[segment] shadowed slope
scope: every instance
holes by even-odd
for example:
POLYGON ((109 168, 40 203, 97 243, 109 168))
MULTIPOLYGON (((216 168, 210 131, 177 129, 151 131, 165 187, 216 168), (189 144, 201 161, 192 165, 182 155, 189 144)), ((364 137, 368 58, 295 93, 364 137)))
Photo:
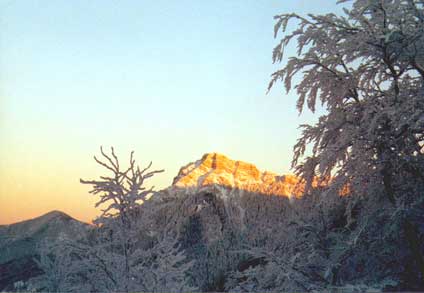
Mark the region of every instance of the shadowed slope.
POLYGON ((63 212, 57 211, 53 211, 39 217, 13 224, 0 226, 0 290, 9 290, 13 289, 13 283, 19 280, 26 280, 41 274, 42 272, 37 266, 33 259, 37 254, 37 246, 44 241, 53 241, 60 237, 75 237, 87 229, 90 225, 78 221, 63 212))

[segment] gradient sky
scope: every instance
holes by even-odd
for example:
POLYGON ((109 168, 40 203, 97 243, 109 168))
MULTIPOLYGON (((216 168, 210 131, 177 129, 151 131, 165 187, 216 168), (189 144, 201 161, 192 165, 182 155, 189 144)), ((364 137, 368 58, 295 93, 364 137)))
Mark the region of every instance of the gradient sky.
MULTIPOLYGON (((96 198, 88 194, 89 187, 79 184, 79 178, 96 179, 103 171, 91 157, 99 152, 99 146, 114 146, 121 158, 127 160, 130 151, 134 149, 136 158, 143 165, 152 160, 154 167, 166 169, 150 181, 158 188, 168 187, 181 166, 198 159, 206 152, 220 152, 234 159, 255 163, 259 169, 282 173, 289 172, 293 146, 299 133, 297 128, 300 123, 311 122, 315 116, 307 112, 299 117, 295 108, 296 96, 294 91, 287 95, 280 84, 266 95, 266 89, 271 73, 280 67, 272 64, 271 54, 276 42, 273 38, 273 16, 280 13, 296 12, 301 14, 335 12, 342 10, 332 0, 300 0, 260 1, 255 0, 185 1, 96 1, 78 0, 68 1, 0 0, 0 225, 38 216, 53 209, 61 210, 80 220, 89 221, 98 213, 93 206, 96 198)), ((294 47, 289 47, 288 55, 295 55, 294 47)))

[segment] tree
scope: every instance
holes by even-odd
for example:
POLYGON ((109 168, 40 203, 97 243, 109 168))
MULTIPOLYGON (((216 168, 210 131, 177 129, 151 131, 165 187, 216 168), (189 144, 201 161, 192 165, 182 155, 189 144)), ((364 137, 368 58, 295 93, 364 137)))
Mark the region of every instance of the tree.
MULTIPOLYGON (((305 108, 314 112, 319 101, 326 111, 314 125, 302 125, 302 134, 295 146, 292 166, 297 174, 306 182, 307 191, 311 190, 314 179, 325 180, 331 177, 331 183, 325 195, 334 195, 347 188, 350 194, 347 213, 353 218, 353 207, 358 206, 358 201, 363 199, 360 219, 356 216, 358 237, 367 237, 365 243, 371 243, 371 232, 382 231, 382 235, 390 240, 394 232, 408 243, 411 253, 410 259, 414 260, 422 279, 424 275, 423 249, 417 213, 423 202, 424 172, 424 0, 341 0, 337 3, 351 2, 352 6, 344 9, 344 14, 309 15, 305 17, 295 14, 276 15, 275 38, 281 32, 287 32, 288 22, 296 19, 298 27, 280 39, 273 52, 273 61, 279 63, 283 61, 285 47, 293 41, 297 42, 297 57, 290 57, 283 68, 273 73, 268 90, 279 81, 283 82, 287 91, 293 89, 292 82, 295 77, 300 77, 300 82, 294 86, 298 94, 297 107, 300 114, 305 108), (382 226, 374 225, 376 219, 389 220, 382 226)), ((349 247, 339 259, 344 259, 355 248, 349 247)), ((356 238, 351 243, 362 242, 356 238)))
POLYGON ((285 47, 293 40, 297 40, 298 57, 291 57, 284 68, 273 73, 269 89, 279 80, 283 81, 288 92, 292 87, 292 80, 295 75, 301 75, 302 79, 295 87, 298 94, 297 108, 300 113, 307 106, 313 113, 319 100, 327 111, 315 125, 302 125, 303 133, 294 148, 293 168, 311 185, 314 178, 334 178, 333 186, 340 189, 347 184, 360 194, 368 190, 374 182, 380 182, 388 199, 392 202, 396 201, 396 177, 401 176, 413 181, 424 181, 424 165, 423 151, 424 137, 424 91, 423 87, 424 69, 424 2, 417 0, 356 0, 350 10, 344 9, 345 16, 338 16, 332 13, 324 15, 311 15, 307 18, 294 14, 276 15, 275 38, 280 30, 286 32, 288 21, 295 19, 300 22, 297 29, 283 37, 273 51, 273 62, 282 62, 285 47), (307 148, 312 143, 311 155, 302 160, 307 148))
POLYGON ((149 190, 144 187, 145 180, 149 179, 155 174, 163 172, 164 170, 147 171, 151 168, 152 161, 147 167, 143 169, 136 165, 133 156, 134 152, 131 152, 130 159, 130 166, 125 170, 121 170, 118 159, 112 146, 111 151, 111 156, 106 155, 101 147, 101 153, 105 161, 100 160, 94 155, 95 161, 102 166, 113 173, 111 177, 103 176, 100 177, 101 180, 86 180, 80 179, 81 184, 88 184, 93 186, 93 189, 89 192, 95 195, 100 195, 100 200, 94 205, 98 207, 101 205, 107 205, 105 209, 101 209, 102 213, 95 221, 96 224, 103 225, 109 224, 111 220, 115 223, 118 223, 125 232, 130 231, 136 219, 142 203, 154 193, 154 185, 149 190))
POLYGON ((160 231, 156 231, 156 237, 149 237, 149 231, 151 215, 145 209, 144 202, 154 194, 153 187, 148 189, 144 187, 145 180, 164 170, 149 171, 152 163, 143 169, 136 165, 132 151, 130 158, 129 167, 122 170, 113 148, 111 148, 111 155, 107 155, 101 147, 102 160, 94 157, 96 162, 111 172, 112 176, 101 176, 99 180, 79 180, 84 184, 93 185, 90 193, 101 196, 95 207, 104 207, 100 216, 94 220, 95 227, 79 239, 65 239, 52 245, 45 245, 41 252, 40 263, 42 268, 46 273, 45 290, 77 291, 112 292, 148 291, 157 292, 179 292, 195 289, 186 284, 185 275, 192 263, 188 262, 176 239, 160 231), (65 253, 54 253, 58 248, 65 253))
POLYGON ((122 262, 119 266, 122 270, 120 280, 114 280, 114 282, 121 282, 125 285, 120 290, 128 291, 132 275, 130 264, 131 260, 130 258, 136 247, 134 241, 137 231, 136 226, 139 220, 141 205, 147 198, 153 194, 153 187, 147 190, 144 186, 144 181, 157 173, 163 172, 163 170, 153 171, 147 172, 153 163, 150 163, 146 168, 142 169, 135 165, 135 161, 133 157, 134 152, 131 152, 129 166, 126 170, 121 170, 118 159, 112 146, 111 151, 111 156, 107 155, 101 147, 101 153, 103 157, 103 161, 94 156, 95 161, 112 173, 111 177, 101 175, 100 180, 79 180, 83 184, 88 184, 94 186, 90 192, 95 195, 100 195, 100 199, 95 206, 105 205, 107 208, 101 209, 102 213, 95 221, 101 230, 106 230, 110 239, 112 247, 117 247, 119 256, 123 255, 122 262))

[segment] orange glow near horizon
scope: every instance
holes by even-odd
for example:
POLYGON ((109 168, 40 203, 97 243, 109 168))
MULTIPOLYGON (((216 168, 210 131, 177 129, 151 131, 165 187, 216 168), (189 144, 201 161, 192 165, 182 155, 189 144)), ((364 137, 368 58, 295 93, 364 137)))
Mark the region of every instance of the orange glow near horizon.
MULTIPOLYGON (((76 155, 65 157, 61 154, 52 152, 48 154, 50 160, 43 160, 44 155, 34 153, 16 154, 0 163, 0 177, 2 181, 0 185, 0 225, 10 224, 38 217, 53 210, 59 210, 80 221, 90 223, 101 213, 100 208, 94 207, 100 196, 90 194, 91 186, 81 184, 78 179, 82 178, 88 180, 97 179, 101 176, 109 175, 107 170, 86 156, 81 156, 88 159, 77 162, 76 155)), ((293 192, 298 198, 302 194, 304 185, 296 186, 300 181, 295 175, 288 175, 283 182, 275 182, 269 186, 277 194, 286 195, 293 192)), ((154 185, 156 190, 166 187, 171 175, 177 174, 176 169, 169 172, 161 173, 146 182, 146 186, 154 185)), ((118 155, 122 168, 125 168, 125 155, 123 151, 122 156, 118 155)), ((348 194, 350 190, 347 185, 340 192, 341 197, 348 194)), ((246 167, 251 165, 256 171, 256 166, 246 163, 246 167)), ((327 179, 321 186, 329 184, 327 179)), ((313 186, 317 186, 319 182, 315 181, 313 186)), ((151 168, 155 170, 161 168, 151 168)), ((137 160, 137 153, 135 159, 137 160)))
MULTIPOLYGON (((89 193, 91 186, 80 184, 79 179, 96 179, 101 175, 109 174, 102 167, 96 164, 93 160, 81 161, 75 164, 75 156, 66 158, 57 157, 52 152, 50 158, 56 161, 44 161, 36 159, 37 156, 18 156, 10 157, 0 163, 0 225, 10 224, 38 217, 53 210, 59 210, 78 220, 90 223, 100 212, 100 208, 94 207, 98 197, 89 193)), ((147 185, 153 184, 160 188, 166 184, 161 184, 163 178, 153 178, 147 185)))
POLYGON ((88 193, 88 186, 80 186, 76 178, 60 177, 60 175, 51 173, 39 173, 38 167, 33 169, 34 176, 27 176, 30 174, 20 174, 12 173, 6 174, 1 170, 3 181, 0 187, 0 205, 1 209, 0 216, 0 224, 9 224, 37 217, 54 210, 59 210, 81 221, 90 222, 100 212, 94 208, 96 198, 88 193))

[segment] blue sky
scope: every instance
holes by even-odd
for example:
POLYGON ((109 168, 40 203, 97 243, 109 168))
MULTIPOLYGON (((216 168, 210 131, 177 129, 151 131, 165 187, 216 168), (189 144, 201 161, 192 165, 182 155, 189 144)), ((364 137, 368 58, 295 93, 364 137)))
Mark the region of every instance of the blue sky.
MULTIPOLYGON (((99 146, 115 146, 122 157, 126 157, 130 150, 135 150, 137 159, 144 163, 151 160, 157 168, 167 170, 152 181, 159 188, 169 185, 181 166, 200 157, 207 152, 220 152, 233 158, 254 163, 261 169, 282 173, 289 172, 293 146, 299 133, 297 128, 300 123, 312 122, 315 116, 307 112, 299 117, 295 108, 296 92, 286 94, 281 84, 266 95, 270 74, 282 65, 272 65, 271 54, 276 41, 273 37, 273 16, 280 13, 296 12, 301 14, 335 12, 342 10, 331 0, 269 1, 68 1, 0 0, 0 135, 2 142, 0 146, 2 185, 0 189, 0 200, 13 197, 15 213, 20 207, 17 196, 30 200, 43 194, 81 199, 86 195, 87 190, 79 187, 78 178, 96 177, 100 172, 91 157, 97 153, 99 146), (17 193, 10 191, 20 185, 17 193)), ((295 55, 294 47, 289 47, 287 55, 295 55)))

